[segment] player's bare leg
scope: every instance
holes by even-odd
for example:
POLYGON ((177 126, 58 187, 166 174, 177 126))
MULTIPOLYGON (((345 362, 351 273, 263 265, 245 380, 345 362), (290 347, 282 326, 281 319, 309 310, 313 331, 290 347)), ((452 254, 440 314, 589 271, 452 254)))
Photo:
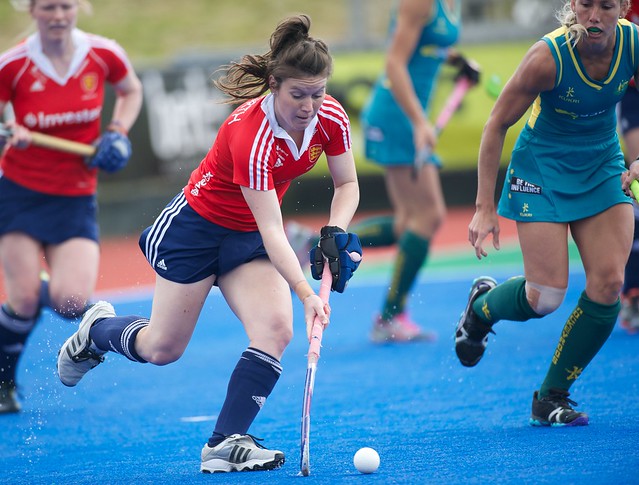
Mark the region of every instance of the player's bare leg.
POLYGON ((405 307, 411 291, 428 256, 430 241, 442 223, 446 210, 437 167, 432 164, 427 164, 421 170, 417 179, 413 178, 412 167, 387 167, 386 180, 387 190, 394 209, 394 226, 398 243, 398 254, 395 261, 391 286, 387 294, 381 314, 375 317, 371 334, 371 340, 378 343, 391 342, 406 342, 436 339, 436 334, 421 329, 409 316, 405 307))
POLYGON ((286 459, 280 450, 270 450, 257 443, 256 438, 248 434, 249 428, 279 379, 282 369, 279 361, 292 336, 292 324, 293 318, 290 288, 268 259, 259 258, 236 268, 220 278, 218 282, 223 295, 230 307, 243 324, 250 343, 242 354, 230 379, 225 400, 212 434, 201 453, 201 472, 220 472, 254 470, 268 470, 280 467, 286 459))

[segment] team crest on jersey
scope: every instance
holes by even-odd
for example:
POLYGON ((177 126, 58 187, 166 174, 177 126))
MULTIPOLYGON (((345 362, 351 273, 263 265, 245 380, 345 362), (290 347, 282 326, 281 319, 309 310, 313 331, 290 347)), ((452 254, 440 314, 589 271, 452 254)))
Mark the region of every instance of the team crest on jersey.
POLYGON ((617 87, 616 92, 617 95, 623 94, 627 89, 628 87, 629 81, 621 81, 617 87))
POLYGON ((310 147, 309 148, 309 158, 312 163, 316 163, 323 151, 321 145, 317 144, 319 145, 314 145, 310 147))
POLYGON ((448 27, 445 19, 441 18, 438 18, 436 22, 434 29, 435 32, 440 34, 441 35, 447 35, 448 33, 448 27))
POLYGON ((84 92, 90 93, 94 92, 97 88, 98 82, 98 78, 97 74, 93 73, 88 73, 81 77, 80 84, 84 92))

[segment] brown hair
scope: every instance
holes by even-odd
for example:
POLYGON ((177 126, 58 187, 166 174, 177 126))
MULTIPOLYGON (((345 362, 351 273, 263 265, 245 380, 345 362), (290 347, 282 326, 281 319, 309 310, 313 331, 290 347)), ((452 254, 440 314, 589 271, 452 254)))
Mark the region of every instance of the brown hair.
POLYGON ((274 77, 278 86, 285 79, 293 77, 303 77, 324 76, 328 78, 332 73, 333 62, 327 46, 324 42, 309 36, 311 21, 307 15, 302 14, 282 20, 271 35, 270 40, 270 49, 267 53, 260 55, 246 55, 238 62, 233 62, 220 68, 223 72, 222 76, 213 81, 214 86, 230 97, 227 103, 234 103, 256 98, 270 89, 269 82, 270 76, 274 77))

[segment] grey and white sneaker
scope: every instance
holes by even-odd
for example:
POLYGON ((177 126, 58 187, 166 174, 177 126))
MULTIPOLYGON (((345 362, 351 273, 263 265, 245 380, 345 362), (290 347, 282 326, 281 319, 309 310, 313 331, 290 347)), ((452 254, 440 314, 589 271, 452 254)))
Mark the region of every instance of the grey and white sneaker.
POLYGON ((276 450, 269 450, 256 442, 257 438, 249 435, 232 434, 213 448, 206 444, 201 453, 201 464, 200 471, 206 473, 270 470, 278 468, 284 463, 285 457, 283 452, 276 450))
POLYGON ((457 325, 455 336, 455 347, 456 353, 463 366, 470 367, 474 366, 479 362, 483 355, 488 341, 488 333, 494 333, 491 325, 483 322, 472 309, 473 302, 481 295, 489 291, 498 284, 493 278, 486 276, 475 278, 470 290, 467 305, 461 315, 457 325))
POLYGON ((59 378, 65 386, 72 387, 76 385, 88 371, 92 369, 104 361, 103 352, 99 352, 91 348, 92 341, 89 336, 90 329, 96 320, 116 316, 113 306, 109 303, 105 301, 99 301, 91 306, 84 314, 78 329, 63 345, 58 354, 57 366, 59 378))

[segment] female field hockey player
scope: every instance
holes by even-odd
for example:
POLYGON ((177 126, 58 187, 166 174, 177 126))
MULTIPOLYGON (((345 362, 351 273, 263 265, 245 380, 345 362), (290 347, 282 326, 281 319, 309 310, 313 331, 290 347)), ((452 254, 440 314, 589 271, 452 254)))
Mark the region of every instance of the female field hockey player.
POLYGON ((20 405, 16 398, 16 368, 26 342, 35 325, 44 306, 49 306, 62 317, 71 319, 82 315, 94 290, 98 272, 99 256, 96 191, 98 169, 114 172, 126 166, 131 153, 127 132, 138 116, 142 102, 142 87, 123 49, 113 41, 76 29, 80 0, 31 0, 24 2, 38 30, 24 41, 0 55, 0 114, 9 103, 15 116, 6 123, 13 135, 1 141, 6 145, 0 160, 0 254, 7 299, 0 309, 0 413, 18 413, 20 405), (88 161, 80 156, 31 145, 31 131, 42 133, 97 146, 96 154, 88 161), (112 120, 101 135, 100 128, 106 82, 115 86, 116 98, 112 120), (50 281, 41 281, 43 255, 50 281))
POLYGON ((461 25, 461 0, 401 0, 392 18, 390 28, 390 43, 386 56, 385 71, 375 84, 371 97, 362 115, 366 158, 383 167, 386 186, 393 209, 393 216, 378 217, 362 221, 353 230, 358 233, 366 247, 397 245, 397 252, 390 284, 379 314, 374 317, 370 337, 376 343, 432 340, 436 335, 425 331, 411 319, 407 310, 407 303, 420 271, 426 262, 430 244, 445 216, 446 208, 439 177, 440 159, 432 153, 437 141, 431 110, 431 99, 437 83, 441 67, 445 62, 459 68, 459 76, 465 76, 474 84, 479 81, 479 68, 450 47, 458 42, 461 25), (414 176, 414 160, 426 150, 432 154, 414 176))
POLYGON ((241 355, 228 385, 227 394, 212 434, 201 453, 201 472, 221 472, 274 469, 284 463, 284 453, 261 447, 247 431, 276 384, 282 370, 280 359, 294 332, 291 288, 303 304, 308 335, 315 316, 328 325, 328 308, 310 287, 284 232, 280 203, 292 180, 313 168, 324 152, 335 187, 328 224, 322 228, 322 240, 316 250, 332 261, 333 289, 341 292, 359 263, 362 249, 356 236, 344 232, 359 204, 359 189, 351 146, 350 122, 342 106, 326 93, 327 81, 332 71, 332 59, 325 43, 309 36, 310 18, 302 14, 283 20, 270 37, 270 50, 262 55, 248 55, 227 67, 225 74, 214 83, 234 101, 244 101, 224 122, 208 154, 192 174, 185 188, 169 203, 153 225, 142 233, 139 245, 157 274, 151 317, 117 316, 109 302, 99 302, 87 311, 77 332, 62 346, 58 360, 59 377, 66 386, 75 386, 88 371, 102 362, 107 351, 118 353, 135 362, 166 365, 180 358, 188 344, 205 301, 213 285, 217 285, 226 301, 243 325, 249 339, 249 346, 241 355), (353 262, 351 252, 358 253, 353 262))
MULTIPOLYGON (((426 262, 431 241, 445 216, 446 208, 440 184, 439 171, 441 162, 436 155, 430 156, 415 179, 413 171, 416 155, 428 148, 431 152, 437 141, 431 109, 431 99, 436 87, 442 64, 447 63, 459 68, 459 76, 466 76, 473 84, 479 81, 479 69, 453 49, 459 38, 461 19, 461 0, 401 0, 392 14, 389 30, 390 43, 386 55, 385 70, 376 83, 362 115, 366 158, 383 167, 386 187, 393 209, 393 214, 368 218, 355 224, 352 230, 358 234, 364 247, 384 247, 398 245, 391 281, 378 314, 374 315, 369 338, 375 343, 424 341, 436 338, 435 334, 425 331, 410 317, 407 307, 409 298, 420 271, 426 262)), ((296 244, 310 244, 311 231, 291 221, 287 226, 288 237, 296 244)))
POLYGON ((630 5, 630 0, 571 0, 557 13, 561 26, 532 46, 499 97, 485 126, 479 152, 476 210, 469 226, 469 239, 479 260, 487 255, 482 243, 491 234, 494 248, 499 250, 499 224, 497 214, 516 221, 524 264, 524 276, 514 277, 498 285, 493 278, 480 277, 473 282, 466 307, 457 325, 455 341, 457 355, 464 366, 475 366, 481 359, 494 324, 500 320, 523 321, 540 318, 557 310, 562 303, 567 289, 569 272, 568 241, 569 231, 577 246, 586 275, 586 286, 565 324, 544 381, 533 394, 530 424, 537 426, 579 426, 588 424, 588 414, 574 410, 569 390, 610 336, 620 310, 620 293, 633 236, 633 211, 629 194, 629 183, 639 177, 639 163, 633 163, 627 172, 616 129, 615 106, 624 94, 630 80, 637 76, 639 60, 637 27, 624 19, 630 5), (514 148, 497 211, 494 200, 497 173, 506 132, 532 105, 532 110, 514 148))

